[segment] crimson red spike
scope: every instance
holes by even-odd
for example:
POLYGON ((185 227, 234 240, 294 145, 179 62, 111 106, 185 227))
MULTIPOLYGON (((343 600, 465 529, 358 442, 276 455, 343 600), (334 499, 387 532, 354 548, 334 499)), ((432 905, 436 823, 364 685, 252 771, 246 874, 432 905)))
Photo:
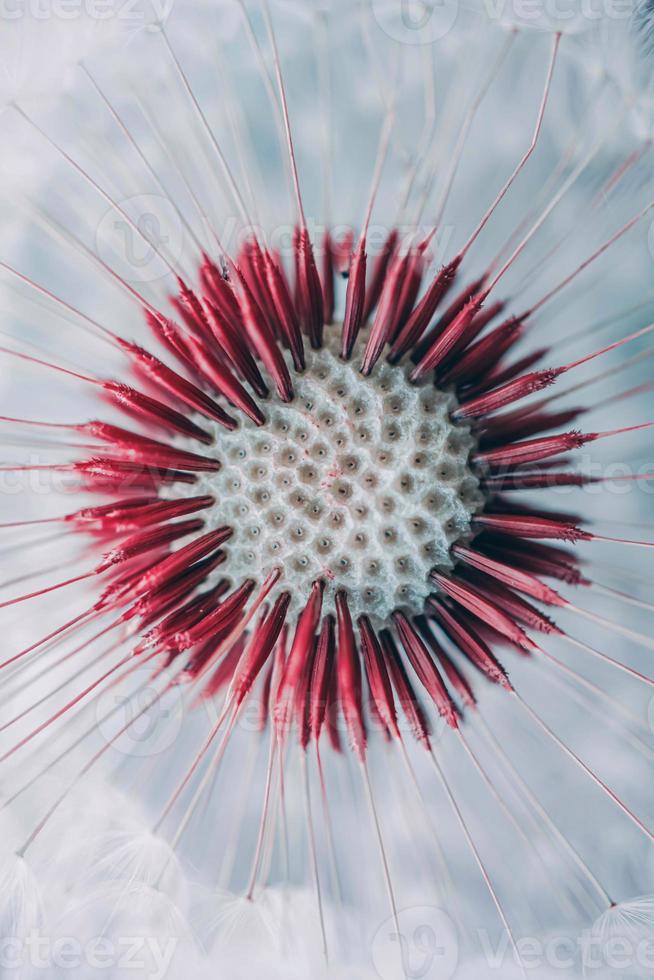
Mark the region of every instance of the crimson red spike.
POLYGON ((476 395, 496 387, 524 373, 543 361, 545 357, 550 355, 550 347, 543 347, 509 365, 496 364, 489 372, 481 376, 467 391, 467 395, 476 395))
POLYGON ((398 739, 401 737, 398 725, 392 686, 380 644, 368 617, 361 616, 358 623, 361 640, 361 645, 368 683, 374 706, 381 721, 387 731, 398 739))
POLYGON ((239 272, 241 287, 241 308, 245 327, 254 347, 274 382, 280 398, 286 402, 292 400, 293 390, 290 375, 282 353, 278 346, 276 341, 243 275, 239 272))
POLYGON ((175 541, 192 533, 196 533, 203 528, 205 522, 201 519, 197 518, 173 524, 155 527, 126 538, 121 544, 105 555, 102 561, 96 568, 96 572, 100 574, 115 565, 123 563, 146 552, 168 546, 175 541))
POLYGON ((415 619, 415 625, 432 654, 436 659, 450 686, 458 696, 464 708, 474 708, 476 704, 476 698, 472 686, 461 669, 456 665, 437 640, 426 617, 421 615, 415 619))
POLYGON ((505 476, 501 475, 486 477, 481 482, 483 487, 492 491, 502 491, 538 489, 546 489, 556 487, 581 487, 591 484, 601 482, 601 478, 597 478, 574 472, 556 472, 545 468, 542 472, 535 471, 523 473, 519 471, 505 476))
POLYGON ((265 398, 268 394, 268 389, 247 344, 242 320, 239 313, 239 320, 237 326, 232 326, 214 303, 209 300, 205 300, 208 319, 215 341, 224 352, 244 380, 249 383, 258 396, 265 398))
POLYGON ((237 265, 249 288, 269 331, 276 340, 281 339, 281 328, 268 293, 263 264, 263 258, 260 247, 256 239, 251 238, 243 244, 238 255, 237 265))
POLYGON ((353 228, 347 228, 333 243, 334 262, 337 273, 345 279, 351 274, 351 263, 354 244, 355 232, 353 228))
POLYGON ((463 401, 451 416, 458 420, 481 417, 490 414, 515 402, 543 390, 555 383, 561 372, 560 369, 551 371, 547 369, 529 373, 506 383, 492 390, 467 401, 463 401))
POLYGON ((239 409, 257 425, 262 425, 264 421, 264 416, 254 400, 227 366, 215 357, 206 345, 191 338, 190 343, 196 366, 209 381, 214 388, 234 406, 239 409))
POLYGON ((592 535, 569 522, 548 518, 543 518, 538 514, 520 515, 486 512, 475 517, 473 521, 476 525, 506 534, 524 538, 549 539, 565 541, 573 543, 592 540, 592 535))
POLYGON ((357 649, 346 592, 340 591, 336 595, 336 606, 338 630, 337 651, 337 670, 339 699, 352 749, 361 761, 365 760, 367 737, 363 715, 361 667, 359 653, 357 649))
POLYGON ((237 335, 243 331, 243 321, 239 301, 229 276, 221 271, 205 256, 205 260, 201 270, 201 280, 210 300, 217 310, 224 323, 237 335))
POLYGON ((460 607, 451 608, 439 599, 429 598, 428 603, 430 614, 434 615, 445 632, 456 646, 475 667, 490 681, 503 687, 511 692, 512 687, 505 669, 492 652, 490 648, 475 629, 467 614, 460 607))
POLYGON ((388 359, 391 363, 397 363, 418 341, 429 325, 438 307, 455 282, 461 260, 459 256, 448 264, 442 267, 434 278, 421 300, 416 306, 393 342, 388 359))
POLYGON ((425 239, 417 248, 410 249, 405 273, 403 277, 388 336, 388 340, 392 343, 397 337, 399 332, 408 319, 416 303, 420 290, 425 268, 425 252, 429 239, 425 239))
POLYGON ((142 348, 135 344, 127 341, 119 340, 120 346, 144 371, 149 378, 187 405, 201 414, 218 422, 231 430, 236 426, 236 422, 212 399, 191 382, 186 380, 142 348))
POLYGON ((139 576, 135 585, 135 592, 139 592, 153 589, 161 585, 165 581, 174 577, 195 562, 203 559, 221 547, 232 535, 232 529, 225 526, 210 532, 190 543, 182 548, 139 576))
POLYGON ((324 234, 322 242, 322 272, 321 279, 323 295, 324 318, 327 325, 332 324, 334 319, 335 295, 334 243, 330 230, 328 228, 324 234))
POLYGON ((489 556, 458 544, 453 550, 454 556, 462 562, 491 576, 513 589, 523 592, 548 605, 565 606, 567 602, 556 591, 539 580, 535 575, 515 568, 489 556))
POLYGON ((434 343, 461 313, 466 305, 472 301, 482 288, 486 280, 486 275, 465 286, 457 295, 429 333, 418 342, 411 358, 416 364, 424 356, 434 343))
POLYGON ((195 338, 205 342, 211 339, 212 333, 202 304, 192 289, 187 286, 181 278, 177 276, 177 281, 180 294, 177 298, 173 297, 172 302, 182 315, 187 326, 195 338))
POLYGON ((142 422, 153 424, 166 430, 184 435, 208 445, 212 444, 214 440, 213 436, 201 428, 185 416, 165 404, 145 395, 126 385, 115 382, 103 382, 102 387, 110 402, 126 413, 142 422))
MULTIPOLYGON (((144 636, 141 642, 135 649, 134 654, 138 655, 150 648, 160 648, 157 652, 161 653, 170 649, 166 644, 168 639, 175 634, 177 630, 183 627, 187 628, 202 620, 228 591, 228 585, 226 581, 222 581, 212 588, 192 598, 184 604, 176 608, 144 636)), ((167 663, 171 663, 177 655, 177 650, 173 648, 174 652, 169 655, 167 663)))
POLYGON ((297 282, 297 301, 300 320, 313 348, 317 349, 322 346, 324 322, 323 294, 309 233, 307 227, 301 227, 297 233, 295 243, 297 282))
POLYGON ((264 256, 264 265, 269 294, 276 310, 283 337, 291 353, 295 369, 299 371, 304 370, 305 364, 304 349, 300 324, 290 294, 285 276, 269 252, 265 249, 264 256))
POLYGON ((335 672, 335 650, 334 617, 330 615, 323 618, 314 661, 310 687, 311 693, 309 722, 312 736, 316 742, 319 742, 329 706, 329 697, 335 672))
POLYGON ((188 343, 189 335, 183 335, 178 325, 172 320, 158 313, 156 315, 150 309, 145 309, 144 314, 147 322, 154 336, 173 356, 177 360, 186 367, 192 375, 193 369, 193 360, 188 343))
POLYGON ((519 626, 502 611, 494 602, 490 601, 476 588, 468 582, 453 575, 449 575, 433 570, 430 577, 436 587, 466 609, 473 613, 475 617, 486 623, 513 643, 528 651, 534 649, 535 645, 519 626))
POLYGON ((194 484, 197 477, 191 473, 154 467, 128 461, 96 456, 90 459, 75 463, 62 469, 67 469, 80 475, 89 491, 102 493, 117 492, 125 493, 130 490, 157 490, 160 486, 178 483, 194 484))
POLYGON ((392 619, 408 658, 421 683, 432 699, 440 714, 451 728, 458 729, 458 716, 456 707, 447 690, 438 669, 424 643, 404 613, 397 611, 393 613, 392 619))
POLYGON ((431 751, 429 722, 412 684, 391 633, 387 630, 381 630, 379 637, 382 653, 398 699, 414 737, 429 751, 431 751))
POLYGON ((480 542, 485 551, 499 558, 505 557, 531 573, 553 578, 573 586, 590 584, 589 580, 584 577, 580 570, 578 557, 569 550, 541 542, 494 535, 484 534, 480 542))
POLYGON ((377 306, 374 321, 368 339, 364 353, 361 371, 364 376, 370 375, 386 344, 391 338, 399 298, 408 264, 408 254, 403 255, 395 254, 392 260, 383 285, 383 289, 377 306))
MULTIPOLYGON (((192 595, 196 588, 205 583, 209 575, 225 561, 226 557, 223 552, 218 554, 195 565, 175 579, 160 586, 152 592, 142 596, 129 608, 126 614, 126 619, 139 618, 139 628, 143 629, 153 624, 158 619, 179 607, 181 603, 192 595)), ((227 588, 226 582, 222 587, 227 588)))
POLYGON ((493 418, 484 423, 483 433, 480 442, 482 448, 496 444, 501 440, 505 443, 508 437, 514 440, 522 439, 569 425, 574 422, 584 413, 585 409, 578 407, 556 413, 535 412, 525 411, 521 413, 513 412, 493 418))
POLYGON ((367 258, 365 238, 362 237, 352 257, 347 287, 345 312, 342 331, 341 357, 345 360, 349 360, 363 322, 366 280, 367 258))
POLYGON ((97 421, 92 421, 76 427, 77 431, 110 444, 134 463, 138 463, 144 468, 187 470, 191 472, 217 472, 221 465, 218 460, 172 447, 165 444, 114 425, 97 421))
POLYGON ((250 692, 257 678, 271 656, 285 623, 291 596, 286 592, 280 595, 273 608, 262 623, 258 626, 251 640, 245 655, 239 663, 231 683, 228 698, 229 702, 233 699, 236 706, 240 705, 250 692))
POLYGON ((299 617, 294 637, 279 687, 278 697, 275 707, 275 722, 278 733, 286 733, 290 718, 290 714, 296 691, 302 680, 307 660, 312 650, 314 637, 319 625, 325 583, 319 580, 313 584, 309 598, 299 617))
POLYGON ((311 711, 310 685, 316 656, 318 639, 313 636, 300 684, 296 688, 294 700, 294 714, 296 721, 300 748, 306 752, 311 738, 311 725, 310 721, 311 711))
POLYGON ((448 369, 443 375, 443 381, 461 384, 468 384, 478 377, 488 374, 490 367, 498 363, 501 357, 521 339, 525 330, 524 321, 516 317, 511 317, 496 327, 484 337, 478 340, 463 353, 448 369))
POLYGON ((388 233, 381 250, 374 263, 371 280, 367 290, 363 317, 363 321, 367 322, 377 306, 383 290, 389 266, 396 254, 399 238, 399 231, 394 228, 388 233))
POLYGON ((416 381, 439 366, 452 352, 460 340, 466 333, 474 319, 480 311, 488 293, 482 292, 473 297, 463 308, 460 312, 435 340, 411 373, 411 380, 416 381))
POLYGON ((103 530, 107 529, 116 534, 138 529, 148 525, 176 519, 209 507, 215 503, 215 498, 209 495, 177 500, 163 501, 156 497, 135 498, 131 500, 120 500, 111 504, 84 508, 64 517, 65 522, 76 523, 87 529, 89 524, 96 526, 103 530))
POLYGON ((562 434, 539 438, 483 451, 475 454, 473 460, 477 465, 493 467, 505 466, 512 468, 535 463, 578 449, 597 438, 596 434, 584 434, 573 430, 562 434))
POLYGON ((535 606, 491 576, 473 569, 469 569, 465 571, 466 579, 471 581, 480 594, 484 596, 503 610, 514 620, 523 624, 529 628, 548 635, 563 635, 563 631, 548 617, 539 610, 535 606))
POLYGON ((246 580, 240 587, 235 590, 214 609, 202 617, 200 621, 179 629, 163 643, 164 648, 180 653, 214 636, 220 632, 227 632, 241 616, 246 605, 257 584, 254 580, 246 580))

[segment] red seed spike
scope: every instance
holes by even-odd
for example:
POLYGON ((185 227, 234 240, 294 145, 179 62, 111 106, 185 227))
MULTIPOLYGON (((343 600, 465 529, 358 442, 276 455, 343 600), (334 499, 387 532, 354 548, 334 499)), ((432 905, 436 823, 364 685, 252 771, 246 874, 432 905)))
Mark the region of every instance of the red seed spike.
POLYGON ((512 589, 522 592, 548 605, 559 606, 566 606, 566 601, 556 591, 540 581, 536 576, 508 565, 481 553, 458 544, 453 550, 454 556, 462 562, 495 578, 512 589))
POLYGON ((89 523, 116 534, 145 527, 152 524, 173 520, 213 506, 215 498, 208 495, 176 500, 162 501, 157 498, 136 498, 132 501, 126 500, 98 507, 85 508, 65 517, 63 521, 75 523, 86 529, 89 523))
POLYGON ((274 710, 277 733, 285 733, 290 722, 290 713, 296 691, 301 683, 306 663, 312 651, 314 638, 320 621, 324 589, 324 582, 316 581, 313 585, 308 601, 299 617, 291 649, 286 662, 284 674, 279 689, 278 699, 274 710))
POLYGON ((354 247, 355 232, 353 228, 347 228, 333 243, 334 262, 336 271, 341 277, 346 278, 351 274, 351 264, 354 247))
POLYGON ((242 327, 242 317, 239 302, 227 273, 222 271, 205 255, 200 274, 202 285, 210 300, 218 310, 221 316, 231 328, 237 331, 242 327))
POLYGON ((549 618, 529 602, 490 576, 474 570, 467 570, 466 577, 471 580, 480 593, 506 612, 513 619, 536 631, 549 635, 563 635, 563 631, 549 618))
POLYGON ((215 341, 231 362, 240 375, 253 389, 259 397, 267 397, 268 389, 262 377, 258 367, 245 341, 244 328, 239 310, 239 320, 236 326, 231 326, 215 304, 209 300, 205 299, 205 305, 209 322, 215 341))
MULTIPOLYGON (((222 582, 212 588, 192 598, 184 604, 175 609, 145 635, 140 643, 134 650, 134 655, 139 655, 149 649, 160 647, 159 653, 167 650, 167 642, 180 628, 188 628, 204 618, 208 613, 216 607, 216 603, 226 594, 228 587, 227 582, 222 582)), ((174 658, 170 656, 167 663, 171 663, 174 658)))
POLYGON ((97 421, 92 421, 78 426, 77 430, 92 437, 108 443, 120 450, 135 463, 140 463, 144 468, 153 466, 159 469, 169 468, 194 472, 217 472, 221 465, 219 461, 208 457, 174 448, 165 444, 114 425, 97 421))
POLYGON ((383 291, 389 267, 396 254, 400 232, 394 228, 388 234, 373 266, 372 276, 367 291, 363 317, 363 321, 367 322, 376 308, 383 291))
POLYGON ((479 590, 464 580, 435 571, 429 576, 436 587, 481 620, 524 650, 530 651, 534 649, 535 645, 519 626, 511 619, 494 603, 481 594, 479 590))
POLYGON ((430 614, 435 616, 446 634, 471 663, 490 681, 503 687, 507 690, 513 689, 503 665, 499 662, 489 647, 475 629, 470 619, 464 611, 459 608, 452 609, 438 599, 430 598, 428 602, 430 614))
POLYGON ((456 360, 443 375, 443 381, 464 384, 469 383, 481 375, 487 374, 490 366, 496 365, 502 356, 522 338, 525 330, 524 321, 516 317, 511 317, 496 327, 486 336, 477 341, 456 360))
POLYGON ((412 733, 418 742, 431 752, 429 722, 411 682, 393 638, 388 630, 382 630, 379 637, 383 656, 400 704, 407 719, 412 733))
POLYGON ((366 244, 365 239, 362 235, 352 259, 347 287, 345 312, 342 331, 341 355, 344 360, 349 360, 362 325, 364 311, 367 261, 366 244))
POLYGON ((183 378, 152 355, 136 344, 120 340, 120 346, 144 371, 149 378, 193 409, 205 416, 213 419, 228 428, 233 429, 236 423, 216 402, 203 392, 195 385, 183 378))
POLYGON ((140 621, 139 626, 141 630, 153 624, 156 620, 178 608, 181 603, 190 597, 195 589, 206 582, 208 576, 226 560, 224 553, 219 553, 211 558, 199 563, 172 581, 165 583, 157 589, 141 597, 131 606, 126 615, 127 619, 139 617, 140 621))
POLYGON ((147 322, 155 338, 192 374, 193 368, 193 359, 188 344, 189 334, 183 335, 178 325, 172 320, 158 313, 156 315, 150 309, 145 309, 144 314, 147 322))
POLYGON ((237 261, 262 316, 265 320, 268 328, 275 340, 279 341, 282 336, 281 326, 268 289, 265 273, 263 255, 257 239, 251 238, 241 248, 237 261))
POLYGON ((125 385, 114 382, 103 382, 102 387, 109 401, 127 414, 143 423, 150 424, 189 437, 210 446, 214 440, 213 435, 201 428, 185 416, 168 406, 125 385))
POLYGON ((298 312, 302 326, 309 338, 312 348, 317 349, 322 346, 324 321, 323 294, 309 233, 307 227, 300 227, 295 244, 296 255, 297 287, 297 294, 298 312))
POLYGON ((232 530, 228 527, 222 527, 206 534, 182 548, 139 577, 136 584, 135 591, 140 592, 157 588, 167 580, 171 579, 182 572, 196 561, 202 560, 222 546, 232 535, 232 530))
POLYGON ((554 472, 549 469, 542 472, 524 473, 518 472, 505 476, 492 476, 482 480, 483 487, 491 491, 502 491, 540 489, 547 489, 557 487, 580 487, 601 482, 600 478, 596 478, 573 472, 554 472))
POLYGON ((358 622, 365 668, 372 699, 378 715, 386 730, 394 737, 401 739, 401 735, 399 730, 392 686, 380 644, 376 634, 367 616, 362 616, 358 622))
POLYGON ((392 364, 396 363, 419 341, 435 314, 438 307, 455 282, 461 259, 457 257, 447 265, 443 266, 433 280, 422 298, 409 317, 393 342, 388 359, 392 364))
POLYGON ((266 279, 270 296, 275 308, 284 339, 291 353, 295 369, 299 371, 304 370, 305 364, 304 350, 301 329, 285 277, 270 253, 266 250, 264 254, 264 263, 266 279))
POLYGON ((506 366, 495 364, 491 370, 479 379, 477 383, 473 384, 466 394, 473 395, 490 390, 526 372, 541 362, 550 352, 550 347, 543 347, 513 363, 506 366))
POLYGON ((310 686, 317 650, 317 637, 313 636, 311 647, 306 662, 301 683, 296 689, 294 701, 294 713, 297 725, 299 746, 305 753, 311 740, 311 730, 310 717, 311 709, 310 686))
POLYGON ((402 255, 396 254, 393 259, 384 282, 383 290, 377 307, 375 316, 363 357, 361 372, 365 377, 370 375, 386 344, 391 338, 398 303, 409 260, 408 254, 402 255))
POLYGON ((573 586, 588 586, 591 582, 583 576, 578 566, 578 561, 575 555, 566 550, 539 542, 494 536, 484 535, 482 545, 486 551, 498 558, 504 558, 534 574, 550 577, 573 586))
POLYGON ((432 329, 422 340, 418 342, 412 355, 412 360, 417 363, 423 357, 436 341, 461 313, 467 304, 471 302, 483 287, 487 276, 483 276, 471 283, 467 284, 455 298, 432 329))
POLYGON ((338 629, 337 654, 337 672, 339 697, 352 749, 360 760, 365 761, 367 738, 363 715, 361 666, 353 629, 346 593, 340 590, 336 595, 336 606, 338 629))
POLYGON ((487 292, 481 292, 471 299, 426 352, 424 356, 411 373, 411 380, 416 381, 437 368, 450 354, 464 335, 479 312, 487 296, 487 292))
POLYGON ((241 704, 249 694, 256 680, 268 661, 278 641, 285 623, 291 596, 287 592, 280 595, 271 611, 257 628, 252 637, 245 655, 241 660, 234 674, 227 698, 228 702, 234 701, 237 706, 241 704))
POLYGON ((477 701, 471 685, 462 671, 447 654, 435 637, 428 620, 424 615, 415 618, 415 624, 422 638, 437 661, 450 686, 458 696, 464 708, 475 708, 477 701))
POLYGON ((133 558, 153 550, 168 546, 175 541, 192 533, 196 533, 203 528, 205 522, 201 519, 192 519, 174 524, 152 528, 129 537, 105 556, 102 562, 98 565, 96 570, 99 574, 117 564, 121 564, 133 558))
POLYGON ((160 486, 178 483, 195 484, 197 477, 191 473, 159 468, 129 461, 116 460, 104 457, 95 457, 59 469, 69 470, 80 475, 89 491, 102 493, 119 492, 123 493, 129 490, 157 490, 160 486))
POLYGON ((472 461, 479 465, 493 467, 505 466, 511 468, 539 462, 580 448, 597 438, 597 434, 583 434, 573 430, 563 434, 539 438, 518 443, 507 445, 475 454, 472 461))
POLYGON ((179 299, 172 299, 175 305, 182 313, 184 321, 191 332, 198 340, 205 341, 211 339, 211 330, 201 302, 192 289, 187 286, 181 278, 177 277, 180 294, 179 299))
POLYGON ((592 535, 569 522, 543 517, 538 514, 521 515, 486 512, 477 516, 473 520, 475 525, 505 534, 524 538, 551 539, 565 541, 573 543, 592 540, 592 535))
POLYGON ((283 356, 272 333, 269 328, 243 275, 239 270, 239 277, 241 285, 241 309, 246 331, 254 347, 275 384, 280 398, 286 402, 292 400, 293 390, 289 373, 283 356))
POLYGON ((560 375, 560 370, 541 370, 536 372, 531 372, 472 399, 464 402, 452 413, 452 417, 458 420, 473 418, 479 418, 497 411, 516 401, 523 399, 552 385, 560 375))
POLYGON ((419 246, 409 251, 407 266, 395 307, 392 323, 388 337, 389 342, 393 342, 410 316, 419 295, 425 268, 425 252, 429 239, 425 239, 419 246))
POLYGON ((192 339, 190 343, 195 359, 196 365, 210 381, 220 394, 224 397, 234 406, 240 410, 257 425, 262 425, 264 421, 264 416, 254 400, 248 393, 231 371, 214 356, 206 346, 192 339))
POLYGON ((569 425, 577 420, 587 409, 578 407, 556 413, 535 412, 525 411, 521 413, 515 412, 497 417, 484 423, 483 435, 481 441, 482 449, 489 445, 497 444, 500 440, 505 443, 509 437, 518 440, 569 425))
POLYGON ((334 657, 334 666, 331 672, 331 678, 327 704, 326 730, 331 748, 336 754, 341 754, 343 750, 341 731, 339 723, 340 716, 339 711, 340 702, 339 683, 339 677, 336 651, 334 657))
POLYGON ((197 644, 202 643, 212 638, 220 639, 220 634, 225 635, 240 617, 256 585, 255 580, 247 580, 209 612, 203 614, 199 620, 181 626, 164 640, 161 648, 172 652, 177 655, 192 648, 197 644))
POLYGON ((324 234, 322 244, 322 274, 321 278, 323 295, 324 318, 327 325, 332 324, 334 319, 335 293, 334 245, 331 233, 328 228, 324 234))
POLYGON ((440 674, 429 652, 413 626, 402 612, 397 611, 392 614, 393 621, 408 658, 421 683, 432 699, 440 714, 451 728, 458 729, 458 717, 456 707, 447 690, 440 674))
POLYGON ((310 717, 309 722, 312 736, 317 743, 321 735, 329 705, 329 697, 335 670, 335 653, 334 618, 330 614, 323 619, 315 656, 311 681, 310 717))
MULTIPOLYGON (((247 640, 244 635, 237 639, 233 646, 223 658, 208 681, 205 682, 202 691, 202 699, 208 699, 215 698, 228 686, 233 677, 234 673, 243 657, 247 640)), ((210 651, 205 657, 205 662, 194 665, 194 670, 189 669, 190 676, 197 677, 203 669, 207 670, 207 661, 211 660, 212 655, 210 651)), ((207 644, 208 651, 215 650, 216 644, 214 640, 207 644)))

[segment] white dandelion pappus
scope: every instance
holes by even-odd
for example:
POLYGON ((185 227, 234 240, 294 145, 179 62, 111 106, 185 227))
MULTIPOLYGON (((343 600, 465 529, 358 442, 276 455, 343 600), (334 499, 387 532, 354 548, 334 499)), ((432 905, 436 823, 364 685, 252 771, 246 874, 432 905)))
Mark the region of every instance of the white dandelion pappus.
POLYGON ((427 44, 401 43, 376 5, 233 4, 182 6, 92 50, 65 55, 66 91, 54 102, 13 95, 2 118, 10 145, 42 156, 44 180, 7 180, 6 202, 26 216, 20 246, 0 256, 7 319, 0 345, 10 384, 3 416, 2 613, 7 631, 0 750, 4 816, 20 815, 18 840, 7 839, 3 912, 9 936, 21 940, 45 918, 53 931, 120 942, 133 929, 171 950, 170 975, 216 968, 250 976, 272 958, 283 975, 379 975, 375 938, 388 922, 400 976, 418 962, 439 908, 455 926, 432 970, 528 971, 529 937, 579 933, 592 922, 619 934, 647 904, 645 865, 634 883, 621 870, 622 853, 652 853, 644 775, 652 750, 643 703, 651 696, 649 602, 640 583, 652 545, 647 502, 652 299, 641 285, 652 259, 637 242, 654 204, 648 173, 649 131, 632 124, 647 91, 628 85, 590 20, 529 25, 461 7, 450 30, 427 44), (503 953, 493 967, 482 933, 503 953), (143 810, 128 814, 124 798, 138 797, 143 810))

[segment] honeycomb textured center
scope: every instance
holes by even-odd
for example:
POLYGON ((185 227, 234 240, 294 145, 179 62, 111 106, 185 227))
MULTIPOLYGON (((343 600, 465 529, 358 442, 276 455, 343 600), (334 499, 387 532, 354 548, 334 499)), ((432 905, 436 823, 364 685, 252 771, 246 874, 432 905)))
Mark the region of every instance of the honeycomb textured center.
POLYGON ((222 571, 237 583, 248 577, 262 580, 276 565, 283 569, 282 587, 291 591, 293 612, 300 612, 314 579, 325 579, 325 609, 333 609, 335 591, 346 589, 353 618, 365 613, 380 622, 398 607, 419 611, 429 591, 428 578, 431 568, 451 568, 450 546, 469 536, 471 517, 481 504, 479 488, 468 462, 475 441, 467 427, 453 424, 448 416, 455 403, 452 395, 436 390, 431 383, 411 385, 406 368, 381 364, 370 379, 360 375, 357 362, 344 363, 337 354, 338 330, 333 330, 333 339, 320 351, 307 351, 306 371, 294 377, 295 397, 293 403, 268 402, 266 423, 261 429, 245 419, 234 432, 215 431, 222 471, 204 478, 204 488, 217 497, 211 518, 217 525, 228 524, 235 530, 222 571))

